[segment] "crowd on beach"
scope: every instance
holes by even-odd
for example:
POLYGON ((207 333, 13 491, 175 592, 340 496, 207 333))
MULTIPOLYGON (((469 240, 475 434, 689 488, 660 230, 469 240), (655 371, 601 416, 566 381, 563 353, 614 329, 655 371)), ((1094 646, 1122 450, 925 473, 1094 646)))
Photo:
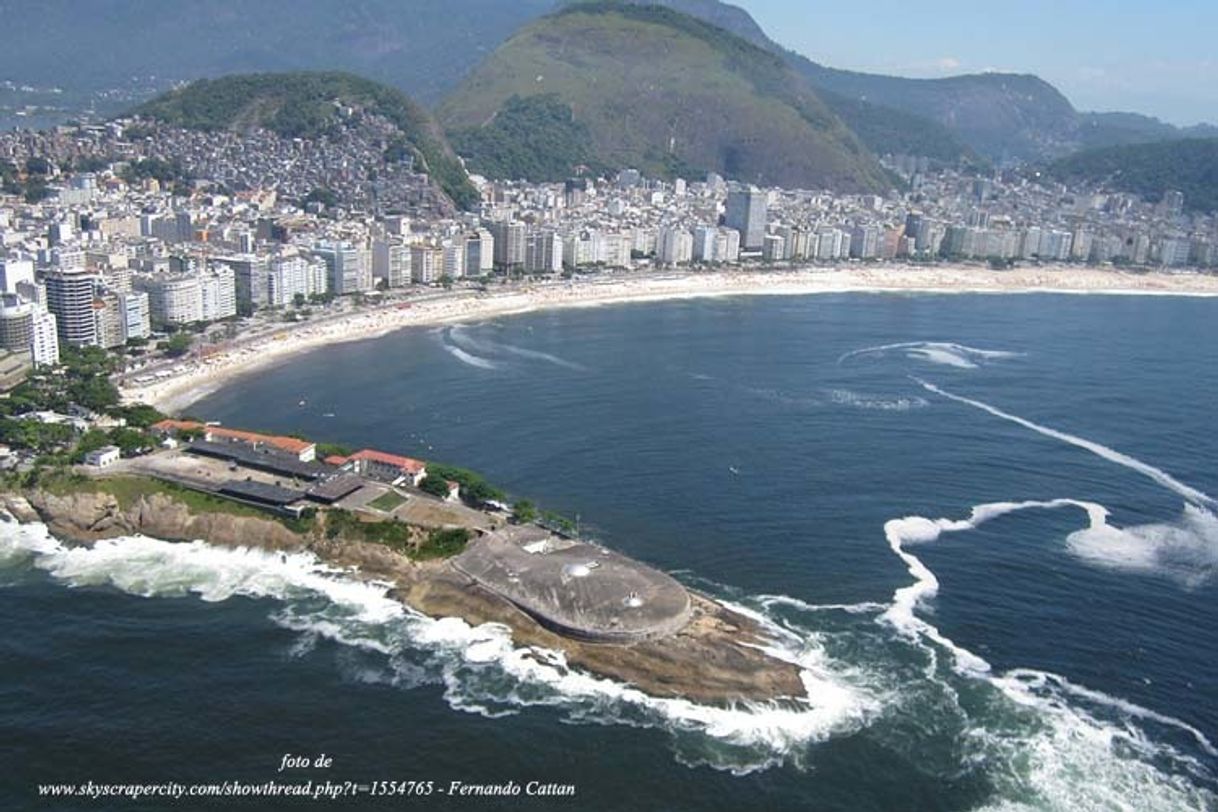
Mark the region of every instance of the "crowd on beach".
POLYGON ((861 265, 848 267, 592 277, 493 288, 473 296, 465 292, 430 298, 404 307, 399 304, 357 310, 319 322, 290 325, 195 360, 180 362, 159 374, 131 377, 122 386, 124 397, 130 402, 145 402, 169 411, 179 410, 241 375, 283 362, 308 351, 333 344, 377 337, 399 329, 502 317, 541 309, 579 307, 685 298, 745 295, 792 295, 857 291, 861 292, 1008 293, 1035 292, 1218 296, 1218 277, 1200 274, 1132 273, 1093 268, 1038 266, 999 271, 963 266, 861 265))

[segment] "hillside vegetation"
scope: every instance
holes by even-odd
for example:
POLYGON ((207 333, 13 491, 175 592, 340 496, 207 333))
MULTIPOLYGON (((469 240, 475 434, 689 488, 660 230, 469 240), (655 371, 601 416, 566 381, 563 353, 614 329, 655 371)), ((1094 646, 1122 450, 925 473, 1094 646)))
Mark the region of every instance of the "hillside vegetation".
POLYGON ((488 177, 514 179, 527 178, 537 182, 555 182, 571 177, 577 167, 599 168, 599 163, 593 154, 592 137, 587 125, 575 119, 572 109, 554 93, 526 97, 514 96, 507 100, 491 122, 484 126, 455 130, 449 134, 454 148, 469 160, 471 171, 488 177))
POLYGON ((260 126, 286 137, 318 137, 342 127, 339 105, 386 118, 399 129, 406 149, 415 157, 417 166, 428 173, 458 206, 467 207, 477 200, 477 195, 441 129, 429 113, 396 89, 350 74, 335 72, 298 72, 294 73, 238 75, 194 82, 143 104, 134 111, 138 115, 183 128, 203 130, 239 130, 260 126))
POLYGON ((1083 151, 1049 165, 1050 175, 1065 181, 1085 181, 1118 191, 1138 194, 1151 200, 1160 199, 1166 190, 1180 190, 1184 195, 1186 208, 1193 211, 1218 211, 1218 138, 1176 140, 1153 143, 1124 145, 1083 151))
POLYGON ((826 104, 858 137, 870 149, 877 154, 905 154, 923 156, 944 164, 970 163, 978 166, 989 163, 966 145, 947 127, 933 120, 896 109, 883 107, 820 89, 819 94, 826 104))
MULTIPOLYGON (((878 162, 807 84, 778 57, 722 29, 662 7, 596 2, 570 6, 525 28, 493 53, 438 110, 439 119, 455 133, 473 172, 494 166, 501 175, 541 180, 546 178, 524 162, 496 163, 499 155, 526 151, 510 129, 495 123, 505 113, 509 121, 519 113, 519 100, 544 95, 570 108, 573 120, 588 132, 587 157, 613 168, 635 167, 658 176, 716 171, 728 177, 761 184, 834 188, 843 191, 872 191, 888 186, 878 162), (490 132, 514 141, 489 154, 490 132), (469 131, 480 129, 489 134, 480 140, 469 131)), ((551 125, 560 127, 562 140, 578 134, 557 115, 551 125)))

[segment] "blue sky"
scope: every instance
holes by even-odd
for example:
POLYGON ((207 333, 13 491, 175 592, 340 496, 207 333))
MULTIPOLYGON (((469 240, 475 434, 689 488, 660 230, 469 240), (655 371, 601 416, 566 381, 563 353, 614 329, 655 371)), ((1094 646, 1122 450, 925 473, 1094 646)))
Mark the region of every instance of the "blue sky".
POLYGON ((1035 73, 1055 85, 1081 110, 1123 110, 1153 115, 1176 124, 1218 123, 1218 0, 1160 0, 1156 3, 1127 0, 1009 0, 1003 3, 970 0, 728 0, 748 10, 775 41, 832 67, 923 77, 995 70, 1035 73))

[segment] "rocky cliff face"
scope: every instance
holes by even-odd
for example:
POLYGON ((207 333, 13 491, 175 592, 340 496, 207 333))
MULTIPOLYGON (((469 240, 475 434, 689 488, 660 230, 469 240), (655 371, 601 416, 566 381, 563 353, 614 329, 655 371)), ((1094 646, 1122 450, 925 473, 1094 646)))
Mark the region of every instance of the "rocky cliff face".
POLYGON ((200 539, 222 546, 254 546, 275 550, 301 549, 308 546, 310 537, 293 532, 274 520, 217 513, 195 514, 186 506, 162 494, 151 494, 140 497, 125 510, 113 495, 99 492, 59 495, 34 490, 24 496, 5 495, 1 506, 20 521, 43 521, 56 537, 85 543, 104 538, 140 534, 171 541, 188 541, 200 539))

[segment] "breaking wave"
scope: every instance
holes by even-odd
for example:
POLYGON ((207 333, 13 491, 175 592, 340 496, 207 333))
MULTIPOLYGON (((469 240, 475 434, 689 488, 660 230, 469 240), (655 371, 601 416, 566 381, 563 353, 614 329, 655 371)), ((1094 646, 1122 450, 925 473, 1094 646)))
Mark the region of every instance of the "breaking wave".
POLYGON ((916 612, 920 605, 937 595, 940 585, 936 576, 909 548, 932 543, 946 533, 966 532, 1007 514, 1030 509, 1078 508, 1086 512, 1091 526, 1072 535, 1089 534, 1105 540, 1138 534, 1140 529, 1122 530, 1107 524, 1108 510, 1094 503, 1070 499, 992 503, 975 506, 967 519, 931 519, 913 516, 888 521, 884 532, 894 553, 905 563, 914 583, 898 589, 880 619, 912 641, 925 640, 933 644, 924 671, 929 681, 944 668, 935 652, 947 651, 951 669, 961 676, 984 681, 997 689, 1013 708, 1025 708, 1034 713, 1035 724, 1027 729, 1003 713, 982 725, 973 725, 966 733, 993 768, 989 774, 1002 801, 986 808, 997 810, 1068 809, 1210 809, 1218 798, 1210 788, 1215 780, 1208 763, 1218 757, 1218 750, 1205 734, 1190 724, 1118 698, 1077 685, 1058 675, 1031 669, 1015 669, 996 676, 985 659, 954 642, 916 612))
POLYGON ((799 667, 811 699, 719 707, 678 699, 653 698, 630 686, 570 668, 560 651, 514 645, 508 627, 493 623, 472 626, 457 618, 431 619, 388 597, 389 585, 358 580, 350 573, 327 567, 309 553, 279 554, 256 549, 216 547, 203 542, 173 543, 137 536, 100 541, 86 548, 58 543, 42 525, 18 525, 10 521, 0 525, 0 565, 29 564, 70 587, 106 585, 142 597, 194 595, 205 601, 222 601, 235 596, 275 600, 272 621, 301 635, 292 653, 304 657, 323 639, 379 655, 380 663, 347 663, 343 669, 348 678, 362 682, 383 682, 407 688, 430 682, 445 685, 445 700, 455 709, 495 718, 535 705, 562 709, 570 721, 665 728, 672 734, 677 757, 683 762, 743 773, 783 763, 810 744, 862 728, 880 706, 876 700, 838 676, 823 651, 762 618, 776 638, 768 652, 799 667))
POLYGON ((340 671, 346 680, 394 685, 402 689, 438 683, 452 708, 493 718, 536 706, 557 709, 569 722, 649 727, 667 730, 678 762, 742 774, 786 764, 801 767, 815 744, 855 734, 871 737, 931 774, 954 778, 973 771, 984 773, 995 810, 1070 809, 1204 810, 1218 808, 1217 748, 1202 731, 1183 721, 1074 683, 1059 675, 1021 667, 998 674, 984 658, 953 641, 920 612, 942 587, 935 573, 916 554, 920 547, 1023 510, 1079 510, 1088 524, 1066 536, 1063 549, 1087 563, 1128 572, 1164 574, 1192 586, 1218 570, 1218 521, 1208 509, 1214 499, 1153 466, 1094 442, 1043 426, 919 380, 925 390, 1078 447, 1139 473, 1186 499, 1179 522, 1117 528, 1103 505, 1071 498, 976 505, 964 518, 901 517, 885 522, 884 537, 912 578, 886 601, 817 605, 783 595, 749 596, 708 586, 725 604, 756 619, 773 639, 767 651, 799 666, 811 700, 718 707, 648 696, 637 689, 572 668, 559 651, 514 645, 506 626, 424 617, 390 598, 386 584, 365 582, 326 566, 309 554, 281 554, 129 537, 77 548, 60 544, 41 525, 0 524, 0 567, 33 566, 68 586, 104 584, 138 596, 191 595, 214 602, 238 595, 275 601, 270 618, 298 635, 294 656, 306 656, 324 639, 358 652, 341 658, 340 671), (951 740, 945 756, 940 739, 951 740))
POLYGON ((1121 529, 1105 524, 1074 532, 1067 537, 1067 546, 1070 552, 1087 563, 1106 568, 1133 573, 1164 575, 1189 588, 1194 588, 1210 581, 1218 571, 1218 517, 1193 505, 1186 505, 1180 520, 1174 524, 1156 523, 1121 529))
POLYGON ((836 361, 839 365, 853 358, 884 355, 898 352, 911 359, 942 365, 968 369, 976 368, 988 362, 1020 357, 1022 353, 1006 351, 986 350, 950 342, 935 342, 923 341, 897 343, 864 348, 845 353, 836 361))
POLYGON ((1108 808, 1116 799, 1136 799, 1136 809, 1201 809, 1217 800, 1206 761, 1216 754, 1208 738, 1187 724, 1039 671, 1017 670, 994 676, 985 661, 956 645, 913 613, 918 602, 933 596, 934 577, 906 548, 1026 507, 1081 507, 1098 523, 1106 517, 1101 507, 1065 499, 1057 502, 981 505, 966 521, 897 519, 886 528, 915 575, 915 587, 898 590, 892 602, 816 605, 783 595, 734 596, 724 604, 757 620, 770 636, 769 653, 798 665, 812 700, 715 707, 678 699, 657 699, 629 686, 571 668, 560 651, 513 645, 509 629, 496 623, 472 626, 459 619, 429 619, 388 597, 389 585, 358 580, 350 573, 329 568, 307 553, 285 554, 127 537, 74 548, 59 543, 40 525, 0 524, 0 564, 36 567, 67 586, 106 585, 143 597, 192 595, 209 602, 240 596, 273 601, 270 619, 298 635, 292 656, 309 656, 321 641, 339 642, 338 671, 347 682, 387 684, 406 690, 425 684, 441 684, 446 702, 456 710, 495 718, 538 706, 558 710, 568 722, 658 728, 668 732, 676 761, 744 774, 785 764, 801 768, 816 744, 861 733, 921 760, 932 736, 950 735, 958 752, 942 764, 927 756, 926 770, 946 776, 982 769, 1009 808, 1067 808, 1108 808))

